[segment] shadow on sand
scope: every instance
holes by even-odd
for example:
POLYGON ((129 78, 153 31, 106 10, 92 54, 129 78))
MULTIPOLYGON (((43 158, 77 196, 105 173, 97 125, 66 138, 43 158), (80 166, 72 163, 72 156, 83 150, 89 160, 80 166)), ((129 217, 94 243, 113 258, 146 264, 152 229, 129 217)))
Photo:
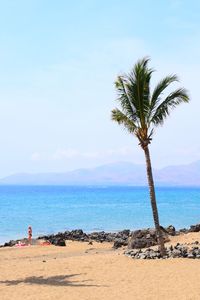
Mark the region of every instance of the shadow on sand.
POLYGON ((0 284, 4 284, 8 286, 17 285, 22 283, 29 284, 43 285, 60 286, 64 286, 83 287, 100 287, 100 285, 95 285, 84 283, 87 282, 91 282, 91 280, 73 281, 69 280, 73 277, 81 275, 82 274, 72 274, 70 275, 64 275, 47 277, 39 276, 38 277, 36 276, 27 277, 23 279, 14 280, 10 280, 0 281, 0 284))

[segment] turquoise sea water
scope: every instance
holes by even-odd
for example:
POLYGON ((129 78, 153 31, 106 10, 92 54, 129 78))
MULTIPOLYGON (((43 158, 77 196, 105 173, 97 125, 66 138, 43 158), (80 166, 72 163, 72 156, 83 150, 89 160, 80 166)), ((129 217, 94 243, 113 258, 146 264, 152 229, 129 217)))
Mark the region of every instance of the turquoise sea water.
MULTIPOLYGON (((10 239, 20 238, 27 235, 27 228, 30 224, 33 229, 33 236, 80 228, 86 231, 115 231, 128 228, 133 229, 153 226, 152 216, 148 192, 148 189, 144 187, 75 187, 53 186, 0 186, 0 244, 10 239)), ((200 188, 165 188, 157 188, 157 199, 161 224, 164 226, 172 224, 177 228, 187 227, 192 224, 200 223, 200 188)))

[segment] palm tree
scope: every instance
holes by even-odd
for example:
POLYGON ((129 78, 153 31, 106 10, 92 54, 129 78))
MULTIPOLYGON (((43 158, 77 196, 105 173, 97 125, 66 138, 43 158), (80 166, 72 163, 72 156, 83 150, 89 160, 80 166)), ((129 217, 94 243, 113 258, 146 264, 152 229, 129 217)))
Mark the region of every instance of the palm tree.
POLYGON ((162 256, 165 254, 164 241, 159 221, 158 208, 157 210, 156 197, 149 149, 149 145, 151 142, 155 127, 163 124, 170 111, 182 102, 189 102, 189 97, 187 91, 182 88, 177 89, 165 96, 163 94, 168 86, 173 83, 178 81, 178 77, 175 75, 170 75, 165 77, 157 84, 152 92, 150 90, 151 77, 154 70, 148 67, 149 58, 143 58, 136 63, 130 73, 118 77, 115 84, 118 94, 117 102, 119 102, 121 109, 116 108, 112 110, 112 119, 122 126, 131 134, 135 135, 139 139, 139 144, 143 150, 145 155, 147 175, 149 188, 152 211, 159 247, 162 256))

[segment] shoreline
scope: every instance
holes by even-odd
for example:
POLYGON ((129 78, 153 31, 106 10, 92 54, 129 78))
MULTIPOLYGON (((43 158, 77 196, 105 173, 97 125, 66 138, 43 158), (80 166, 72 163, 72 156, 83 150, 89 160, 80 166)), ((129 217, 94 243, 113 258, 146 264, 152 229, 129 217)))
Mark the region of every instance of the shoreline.
MULTIPOLYGON (((125 229, 121 231, 108 231, 110 232, 101 231, 85 232, 81 229, 77 229, 69 231, 60 232, 53 234, 41 235, 33 239, 33 241, 46 240, 50 242, 51 244, 59 246, 59 240, 83 241, 87 242, 94 241, 102 243, 103 242, 114 242, 114 248, 119 248, 122 246, 127 246, 129 237, 134 234, 138 232, 143 232, 147 233, 155 229, 149 228, 146 229, 139 229, 132 231, 129 229, 125 229)), ((192 225, 188 228, 184 228, 176 230, 174 226, 170 225, 164 229, 162 226, 163 233, 171 236, 177 236, 183 233, 187 234, 191 232, 200 232, 200 224, 195 224, 197 225, 192 225)), ((20 238, 8 241, 0 245, 0 247, 11 247, 18 243, 19 241, 23 241, 27 244, 27 238, 20 238)), ((141 233, 139 237, 141 239, 141 233)))

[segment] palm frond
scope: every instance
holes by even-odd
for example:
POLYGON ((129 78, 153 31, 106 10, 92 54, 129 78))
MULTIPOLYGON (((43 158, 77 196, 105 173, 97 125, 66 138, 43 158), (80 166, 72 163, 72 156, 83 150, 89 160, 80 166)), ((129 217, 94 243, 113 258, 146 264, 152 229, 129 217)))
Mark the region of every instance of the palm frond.
POLYGON ((185 102, 185 103, 189 102, 189 98, 188 93, 186 89, 180 88, 169 94, 169 96, 165 98, 165 100, 161 103, 159 105, 156 109, 150 121, 151 122, 155 125, 162 125, 164 121, 164 120, 169 114, 171 110, 180 104, 185 102))
POLYGON ((123 76, 118 76, 118 77, 115 83, 115 86, 118 92, 118 96, 117 100, 119 101, 122 108, 122 110, 124 113, 126 115, 131 119, 134 121, 137 119, 137 114, 136 109, 131 100, 130 94, 128 93, 127 88, 127 82, 125 77, 123 76))
POLYGON ((167 76, 160 81, 156 86, 153 91, 151 99, 150 108, 151 111, 155 109, 156 105, 159 103, 160 99, 161 96, 164 91, 171 83, 179 81, 177 75, 173 74, 175 75, 171 75, 167 76))
POLYGON ((141 125, 143 128, 145 125, 146 117, 148 113, 149 109, 150 93, 150 84, 151 76, 154 71, 153 69, 149 68, 148 67, 149 58, 145 58, 143 59, 138 61, 134 67, 131 73, 127 75, 127 90, 128 90, 131 97, 133 103, 137 110, 141 125))
POLYGON ((178 77, 174 74, 167 76, 160 81, 151 93, 150 89, 151 77, 154 70, 149 68, 148 64, 150 59, 146 57, 136 63, 130 73, 118 77, 115 83, 115 85, 118 95, 117 99, 120 105, 120 109, 114 109, 112 112, 112 120, 116 121, 119 124, 123 125, 130 133, 134 133, 138 138, 140 140, 141 144, 150 143, 152 137, 153 131, 151 131, 153 127, 162 124, 167 116, 168 116, 171 110, 181 103, 190 101, 187 91, 184 89, 180 88, 174 91, 165 97, 164 93, 167 87, 171 84, 178 81, 178 77))
POLYGON ((123 125, 126 130, 130 133, 134 133, 136 128, 137 128, 136 124, 130 119, 128 119, 130 118, 123 113, 123 112, 116 108, 117 109, 113 109, 111 115, 112 120, 116 121, 119 125, 123 125))

